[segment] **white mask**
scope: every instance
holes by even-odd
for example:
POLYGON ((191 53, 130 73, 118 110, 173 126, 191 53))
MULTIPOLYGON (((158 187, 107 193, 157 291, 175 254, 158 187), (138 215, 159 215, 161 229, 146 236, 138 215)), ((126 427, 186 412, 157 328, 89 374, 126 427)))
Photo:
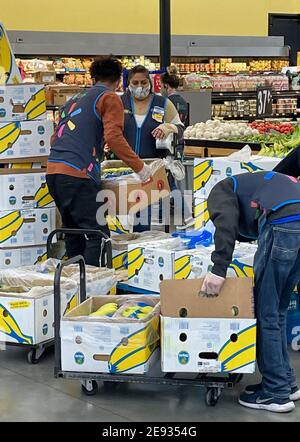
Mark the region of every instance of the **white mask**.
POLYGON ((129 90, 133 97, 137 99, 138 100, 143 100, 147 98, 149 96, 150 92, 150 85, 149 85, 146 87, 139 86, 141 87, 135 87, 129 86, 129 90))

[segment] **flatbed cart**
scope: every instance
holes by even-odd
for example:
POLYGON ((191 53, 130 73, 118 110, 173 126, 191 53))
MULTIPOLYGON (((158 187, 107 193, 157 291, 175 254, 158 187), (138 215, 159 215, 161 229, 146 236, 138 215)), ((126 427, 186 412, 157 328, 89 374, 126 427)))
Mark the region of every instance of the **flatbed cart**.
MULTIPOLYGON (((84 229, 69 229, 62 228, 52 231, 49 235, 47 241, 47 258, 57 258, 57 255, 53 251, 53 240, 54 236, 59 235, 63 235, 67 234, 72 235, 95 235, 101 237, 101 260, 106 267, 112 268, 112 251, 110 238, 104 233, 98 230, 84 229)), ((27 357, 28 363, 33 364, 38 364, 46 349, 54 346, 54 339, 50 339, 37 344, 24 344, 9 342, 3 342, 4 345, 8 347, 19 347, 28 350, 27 357)), ((63 258, 61 256, 59 259, 63 258)))
POLYGON ((234 385, 241 381, 244 376, 240 374, 228 374, 227 376, 217 375, 215 376, 207 374, 195 374, 191 379, 187 374, 185 378, 183 374, 170 373, 155 375, 148 374, 144 375, 116 374, 75 372, 71 371, 63 371, 61 361, 61 300, 60 281, 63 268, 71 264, 78 264, 80 268, 80 303, 86 301, 86 285, 85 262, 83 256, 78 256, 67 261, 63 261, 58 265, 55 273, 54 286, 55 351, 55 377, 65 379, 80 380, 82 391, 85 395, 90 396, 97 394, 98 390, 98 382, 128 383, 141 384, 161 385, 206 387, 205 403, 209 406, 216 406, 222 393, 225 388, 232 389, 234 385))

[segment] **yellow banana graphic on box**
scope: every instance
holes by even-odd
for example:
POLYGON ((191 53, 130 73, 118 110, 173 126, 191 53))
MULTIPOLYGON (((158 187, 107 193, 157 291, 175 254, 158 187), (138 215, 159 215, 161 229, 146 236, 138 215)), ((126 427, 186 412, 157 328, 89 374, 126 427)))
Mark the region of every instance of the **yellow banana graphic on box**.
POLYGON ((242 368, 255 362, 256 358, 256 326, 254 323, 252 326, 242 331, 236 335, 237 339, 235 343, 231 338, 219 352, 218 360, 222 363, 222 372, 232 372, 242 368))
POLYGON ((10 79, 12 71, 14 59, 13 58, 9 43, 7 39, 6 35, 2 26, 0 24, 0 66, 3 68, 4 74, 1 84, 3 84, 7 83, 10 79))
POLYGON ((191 259, 192 258, 188 255, 183 256, 183 257, 176 259, 174 264, 175 268, 175 279, 177 280, 188 279, 192 270, 191 259))
POLYGON ((138 331, 127 338, 126 346, 122 340, 115 349, 111 353, 109 361, 109 371, 112 373, 120 373, 128 371, 146 363, 159 344, 159 318, 155 317, 147 327, 138 331))
POLYGON ((246 264, 244 264, 236 259, 234 259, 230 265, 229 268, 233 269, 235 272, 237 277, 254 277, 254 271, 253 267, 246 264))
POLYGON ((250 162, 247 163, 243 162, 241 164, 241 169, 247 170, 249 172, 253 172, 251 173, 258 171, 262 171, 263 169, 250 162))
POLYGON ((110 231, 115 233, 122 234, 129 233, 129 230, 125 229, 118 218, 118 217, 113 216, 109 215, 106 218, 108 225, 110 231))
POLYGON ((123 252, 113 258, 113 268, 116 270, 126 270, 128 266, 128 252, 126 251, 123 252))
POLYGON ((203 200, 201 203, 197 204, 196 205, 194 209, 195 217, 195 228, 196 230, 200 229, 206 225, 210 219, 210 217, 207 205, 207 200, 203 200))
POLYGON ((25 112, 27 115, 27 120, 33 120, 44 114, 46 110, 45 90, 41 88, 37 93, 33 95, 27 103, 25 107, 25 112))
POLYGON ((37 207, 40 208, 45 207, 52 203, 54 201, 51 195, 50 196, 49 190, 47 184, 44 183, 38 190, 35 195, 34 198, 37 204, 37 207))
POLYGON ((194 192, 198 191, 206 185, 211 177, 211 176, 213 172, 213 160, 205 160, 198 165, 194 167, 194 192))
POLYGON ((11 314, 4 306, 0 304, 0 332, 3 333, 16 341, 21 344, 29 344, 27 345, 33 344, 33 340, 32 337, 26 335, 22 333, 22 332, 16 321, 11 314))
POLYGON ((144 254, 144 249, 140 247, 138 247, 128 252, 128 279, 130 279, 134 277, 140 271, 143 266, 145 261, 144 254))
POLYGON ((46 251, 43 255, 38 257, 34 264, 35 265, 39 263, 44 262, 48 259, 47 253, 46 251))
POLYGON ((21 126, 20 122, 13 122, 15 123, 10 123, 4 126, 0 127, 0 154, 4 153, 7 150, 12 147, 19 137, 21 132, 21 126))
POLYGON ((23 224, 24 220, 22 216, 20 211, 13 211, 15 212, 10 212, 6 215, 0 217, 0 244, 4 243, 5 242, 19 231, 23 224))

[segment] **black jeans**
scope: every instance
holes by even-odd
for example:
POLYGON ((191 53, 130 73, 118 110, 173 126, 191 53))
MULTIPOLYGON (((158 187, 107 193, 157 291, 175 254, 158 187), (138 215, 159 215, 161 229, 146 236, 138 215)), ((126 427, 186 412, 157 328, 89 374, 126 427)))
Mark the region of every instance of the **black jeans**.
MULTIPOLYGON (((109 236, 109 231, 105 219, 101 220, 101 225, 99 225, 96 218, 97 212, 102 205, 96 201, 97 194, 102 189, 93 181, 89 179, 83 179, 65 175, 56 174, 54 175, 47 175, 46 179, 49 191, 57 206, 62 218, 63 227, 77 229, 89 229, 100 230, 109 236)), ((67 256, 70 258, 79 255, 83 255, 87 264, 95 266, 99 266, 100 255, 101 251, 101 239, 97 236, 90 236, 87 238, 83 235, 73 236, 75 235, 66 235, 65 239, 67 256)))

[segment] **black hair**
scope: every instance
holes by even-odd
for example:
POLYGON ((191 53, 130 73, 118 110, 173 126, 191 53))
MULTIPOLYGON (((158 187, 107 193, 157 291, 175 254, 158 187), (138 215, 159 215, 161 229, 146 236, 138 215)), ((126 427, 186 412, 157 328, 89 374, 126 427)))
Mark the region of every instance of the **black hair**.
POLYGON ((144 66, 142 65, 137 65, 129 71, 128 78, 128 85, 135 74, 145 74, 150 83, 150 93, 152 93, 153 89, 152 81, 151 79, 149 70, 144 66))
POLYGON ((169 85, 170 87, 174 89, 178 89, 180 82, 178 76, 174 74, 171 74, 167 72, 165 72, 165 73, 161 75, 161 82, 165 85, 169 85))
POLYGON ((120 61, 114 56, 111 55, 106 57, 97 57, 91 65, 90 70, 90 74, 92 78, 95 82, 104 81, 113 83, 121 79, 122 71, 122 65, 120 61))

